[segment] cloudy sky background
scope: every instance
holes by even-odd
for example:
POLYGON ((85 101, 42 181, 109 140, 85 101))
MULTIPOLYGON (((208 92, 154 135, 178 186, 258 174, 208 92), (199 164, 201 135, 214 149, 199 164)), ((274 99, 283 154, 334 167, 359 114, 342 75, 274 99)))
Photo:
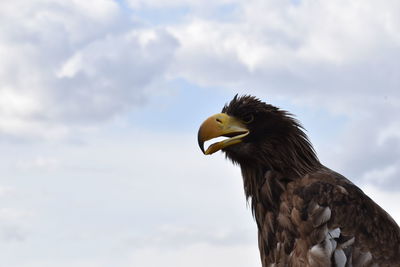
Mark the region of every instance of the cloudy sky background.
POLYGON ((255 226, 245 202, 239 169, 223 159, 222 153, 204 157, 196 145, 197 128, 206 117, 217 112, 237 93, 253 94, 268 102, 295 113, 306 128, 322 162, 350 178, 400 222, 400 120, 400 1, 247 0, 92 0, 15 0, 0 2, 0 172, 0 248, 2 252, 1 266, 13 267, 82 266, 186 267, 259 266, 255 226))

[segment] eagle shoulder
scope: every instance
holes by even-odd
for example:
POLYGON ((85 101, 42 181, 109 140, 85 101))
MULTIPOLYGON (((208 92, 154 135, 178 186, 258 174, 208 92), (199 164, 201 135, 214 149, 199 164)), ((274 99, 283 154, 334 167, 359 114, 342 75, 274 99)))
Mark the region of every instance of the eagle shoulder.
POLYGON ((400 266, 400 229, 392 218, 357 187, 344 177, 328 169, 324 168, 320 170, 306 175, 300 179, 296 179, 289 182, 278 173, 270 171, 266 172, 264 184, 260 186, 258 199, 252 203, 255 217, 259 231, 258 236, 261 259, 263 267, 270 266, 365 266, 400 266), (271 205, 272 201, 277 205, 271 205))
MULTIPOLYGON (((282 196, 283 208, 290 207, 286 212, 287 220, 291 222, 297 233, 290 259, 292 266, 297 266, 296 264, 303 261, 312 266, 375 266, 400 266, 400 233, 399 228, 395 221, 381 208, 352 183, 341 175, 326 168, 316 171, 288 184, 287 190, 282 196)), ((288 225, 281 219, 282 225, 288 225)))

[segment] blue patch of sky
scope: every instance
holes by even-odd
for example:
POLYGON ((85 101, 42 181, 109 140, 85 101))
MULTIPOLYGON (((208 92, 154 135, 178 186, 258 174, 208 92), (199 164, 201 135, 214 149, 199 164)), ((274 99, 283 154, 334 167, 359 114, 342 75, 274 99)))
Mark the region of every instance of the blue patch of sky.
POLYGON ((212 19, 220 21, 230 21, 238 17, 237 15, 238 9, 238 5, 233 3, 223 4, 215 6, 210 7, 210 9, 205 12, 201 9, 199 14, 195 9, 196 8, 189 5, 170 6, 162 7, 154 7, 142 6, 138 8, 131 8, 125 0, 115 0, 119 5, 123 13, 126 13, 131 15, 135 18, 151 25, 164 25, 181 23, 191 15, 196 16, 204 17, 207 19, 212 19))
POLYGON ((159 25, 174 24, 182 22, 185 18, 190 12, 190 7, 185 7, 179 6, 181 7, 174 7, 152 8, 145 7, 135 10, 131 11, 133 15, 139 19, 151 24, 152 25, 159 25))
POLYGON ((120 7, 123 13, 130 14, 135 18, 152 25, 172 24, 182 22, 186 15, 190 13, 191 9, 187 6, 165 7, 160 8, 143 6, 139 8, 133 8, 128 4, 126 0, 115 0, 120 7))
POLYGON ((239 17, 238 14, 238 5, 234 3, 229 3, 227 4, 219 5, 212 14, 214 18, 220 21, 230 21, 234 20, 239 17))
MULTIPOLYGON (((347 122, 348 123, 349 119, 343 115, 336 115, 331 113, 326 110, 320 108, 316 109, 308 108, 300 107, 302 108, 297 107, 296 110, 296 117, 300 120, 312 142, 321 144, 327 142, 334 142, 334 139, 340 137, 346 127, 347 122)), ((291 111, 294 113, 295 111, 291 111)))
POLYGON ((333 114, 329 110, 318 107, 306 106, 293 103, 290 99, 277 97, 276 99, 272 97, 267 101, 271 101, 270 103, 293 114, 296 119, 299 120, 305 129, 307 134, 309 137, 311 142, 315 144, 317 143, 321 144, 325 142, 331 142, 342 134, 346 126, 349 121, 349 118, 343 115, 333 114))
POLYGON ((171 95, 165 96, 153 97, 146 106, 132 111, 129 120, 132 124, 143 129, 152 130, 174 132, 196 132, 200 124, 210 115, 220 112, 224 104, 231 101, 233 94, 220 88, 205 88, 191 83, 183 79, 177 79, 171 82, 175 91, 171 95))
POLYGON ((122 11, 127 12, 129 12, 130 8, 128 4, 125 0, 114 0, 120 7, 122 11))
POLYGON ((296 5, 300 5, 302 0, 290 0, 292 4, 296 5))

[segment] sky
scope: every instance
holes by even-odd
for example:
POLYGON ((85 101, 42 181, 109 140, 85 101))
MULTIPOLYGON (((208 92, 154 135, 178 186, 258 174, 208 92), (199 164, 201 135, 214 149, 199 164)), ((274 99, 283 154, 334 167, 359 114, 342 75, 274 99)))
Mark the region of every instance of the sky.
POLYGON ((0 249, 2 253, 1 267, 45 267, 49 266, 104 267, 183 267, 260 266, 255 225, 244 196, 240 169, 227 161, 221 153, 204 157, 197 145, 197 129, 204 119, 220 110, 236 93, 254 95, 269 103, 291 112, 303 123, 322 163, 351 179, 400 223, 400 123, 398 119, 400 112, 400 2, 393 0, 381 1, 369 0, 337 1, 315 0, 169 0, 16 0, 0 2, 0 172, 0 249))

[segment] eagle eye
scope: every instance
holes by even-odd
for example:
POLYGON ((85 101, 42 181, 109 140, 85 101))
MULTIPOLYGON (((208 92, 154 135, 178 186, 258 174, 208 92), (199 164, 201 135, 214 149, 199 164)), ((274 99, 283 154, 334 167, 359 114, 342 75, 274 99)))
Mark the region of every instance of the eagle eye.
POLYGON ((248 124, 252 122, 253 122, 254 118, 254 115, 252 114, 248 114, 244 116, 242 120, 243 120, 244 123, 248 124))

